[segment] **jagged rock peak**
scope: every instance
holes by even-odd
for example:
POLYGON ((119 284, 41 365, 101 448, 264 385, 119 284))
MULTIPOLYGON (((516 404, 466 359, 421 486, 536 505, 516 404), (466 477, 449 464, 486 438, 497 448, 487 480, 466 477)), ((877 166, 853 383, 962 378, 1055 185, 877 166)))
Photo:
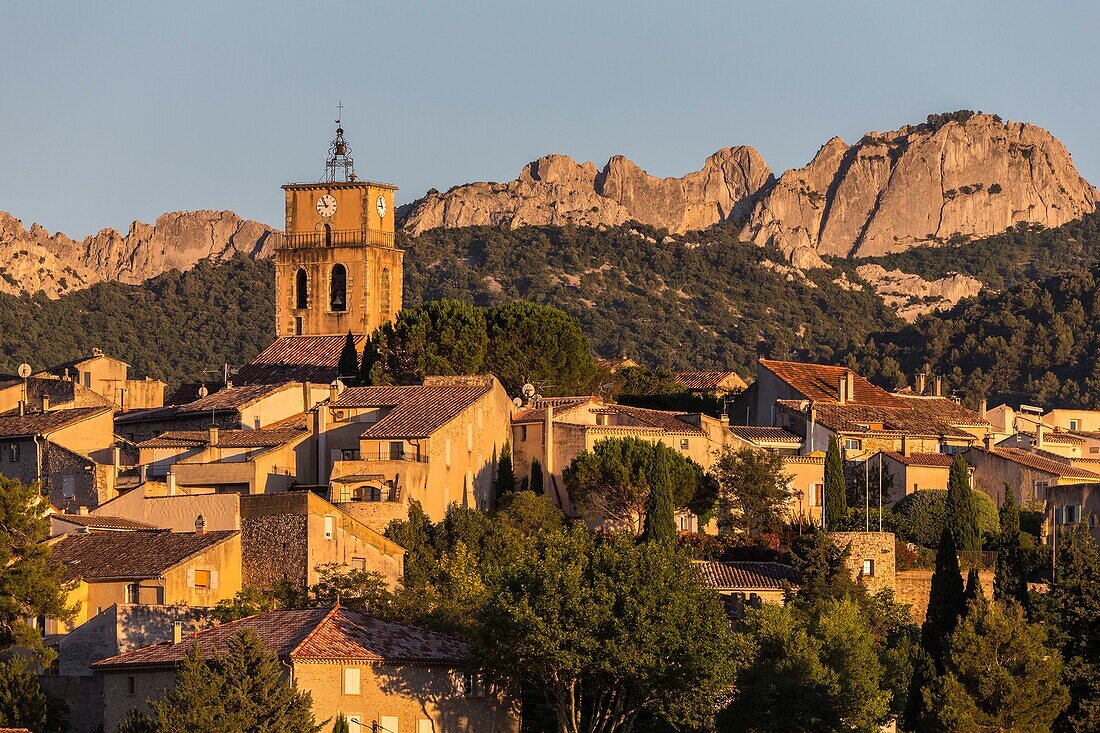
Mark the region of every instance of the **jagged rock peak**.
POLYGON ((582 164, 565 155, 548 154, 526 165, 515 180, 505 183, 470 183, 442 193, 433 192, 408 207, 403 229, 414 236, 431 228, 488 225, 506 225, 514 228, 529 225, 617 225, 632 220, 664 228, 676 233, 705 228, 721 221, 744 218, 751 209, 754 194, 773 182, 772 172, 755 149, 741 146, 720 150, 708 158, 701 170, 678 177, 656 178, 623 156, 613 156, 600 171, 590 161, 582 164))
POLYGON ((997 116, 963 111, 944 115, 931 115, 925 124, 902 127, 889 133, 870 132, 850 147, 837 137, 829 141, 806 167, 787 171, 756 203, 742 237, 760 244, 772 244, 789 253, 803 246, 827 255, 875 256, 923 244, 942 243, 954 237, 974 238, 993 235, 1022 222, 1055 227, 1096 209, 1098 191, 1077 173, 1067 149, 1046 130, 1026 123, 1004 122, 997 116))

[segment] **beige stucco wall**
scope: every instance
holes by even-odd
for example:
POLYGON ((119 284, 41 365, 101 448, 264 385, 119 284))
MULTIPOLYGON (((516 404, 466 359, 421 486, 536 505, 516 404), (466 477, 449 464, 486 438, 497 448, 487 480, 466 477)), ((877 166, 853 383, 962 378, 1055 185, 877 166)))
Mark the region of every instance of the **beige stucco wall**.
POLYGON ((120 517, 179 532, 194 531, 197 517, 202 514, 208 531, 240 529, 240 496, 233 494, 164 495, 166 488, 164 484, 146 483, 140 487, 124 494, 92 511, 95 515, 120 517))
POLYGON ((1049 426, 1070 430, 1070 420, 1078 420, 1078 425, 1075 429, 1082 432, 1095 432, 1100 431, 1100 411, 1065 409, 1053 409, 1041 416, 1043 423, 1049 426))
POLYGON ((799 456, 784 458, 783 471, 789 478, 788 485, 793 496, 788 502, 788 519, 794 522, 798 521, 800 511, 803 522, 820 525, 823 508, 816 498, 819 494, 823 494, 820 488, 815 492, 815 487, 822 487, 824 482, 824 457, 799 456), (799 491, 803 492, 801 503, 796 496, 799 491))
POLYGON ((1030 508, 1042 507, 1045 499, 1036 495, 1035 482, 1046 481, 1051 486, 1061 486, 1082 483, 1088 483, 1088 479, 1060 477, 978 450, 970 450, 963 455, 974 468, 974 487, 987 494, 998 507, 1003 502, 1005 484, 1015 490, 1017 502, 1023 506, 1030 508))
POLYGON ((54 431, 49 434, 50 440, 72 451, 88 456, 99 463, 108 464, 113 463, 113 415, 109 410, 54 431))

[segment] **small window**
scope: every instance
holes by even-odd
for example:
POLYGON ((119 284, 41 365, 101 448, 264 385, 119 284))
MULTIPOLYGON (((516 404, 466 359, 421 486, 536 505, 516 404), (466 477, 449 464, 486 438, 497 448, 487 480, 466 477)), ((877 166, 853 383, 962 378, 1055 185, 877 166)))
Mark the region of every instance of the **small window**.
POLYGON ((822 506, 823 490, 823 483, 816 483, 810 485, 809 502, 809 506, 822 506))
POLYGON ((466 697, 481 698, 486 696, 486 688, 483 680, 477 673, 464 673, 461 680, 462 687, 461 692, 466 697))
POLYGON ((126 683, 126 692, 127 696, 136 696, 136 680, 135 676, 128 676, 126 683))
POLYGON ((403 441, 391 441, 389 444, 389 459, 395 461, 403 460, 405 449, 404 451, 405 446, 403 441))
POLYGON ((209 589, 211 586, 211 570, 194 570, 194 587, 198 589, 209 589))
MULTIPOLYGON (((527 425, 521 425, 520 428, 520 439, 522 442, 526 442, 528 438, 528 434, 527 433, 528 429, 527 425)), ((1096 449, 1092 449, 1095 451, 1096 449)))
POLYGON ((864 559, 862 566, 862 575, 865 577, 874 577, 874 559, 864 559))
POLYGON ((324 516, 324 538, 331 541, 334 537, 335 531, 336 518, 332 516, 324 516))
POLYGON ((1049 481, 1034 481, 1034 490, 1035 498, 1041 500, 1046 500, 1049 487, 1049 481))
POLYGON ((83 372, 83 376, 84 386, 87 388, 91 388, 92 376, 91 372, 83 372))
POLYGON ((1090 454, 1095 454, 1100 453, 1100 447, 1095 446, 1091 446, 1089 450, 1090 454))
POLYGON ((294 319, 294 325, 295 335, 302 335, 304 329, 304 325, 303 318, 297 315, 294 319))
POLYGON ((126 584, 125 593, 125 604, 138 604, 140 601, 140 589, 139 584, 136 583, 126 584))
POLYGON ((399 733, 399 719, 395 716, 380 716, 378 720, 379 729, 379 733, 399 733))
POLYGON ((1063 524, 1075 524, 1080 522, 1080 505, 1066 505, 1062 510, 1063 524))
POLYGON ((296 286, 295 291, 296 295, 295 300, 297 309, 306 309, 308 306, 308 277, 305 269, 299 269, 296 274, 296 286))
POLYGON ((1080 424, 1079 420, 1069 420, 1069 430, 1076 431, 1080 429, 1080 424))
POLYGON ((685 451, 689 449, 689 439, 680 439, 680 450, 685 451))
POLYGON ((862 439, 846 438, 844 442, 844 449, 847 450, 857 451, 862 450, 862 439))
POLYGON ((347 276, 346 269, 342 264, 335 264, 332 269, 330 279, 330 310, 334 312, 343 312, 347 311, 346 282, 347 276))
POLYGON ((344 668, 343 673, 343 694, 348 695, 360 695, 360 668, 344 668))
POLYGON ((691 532, 691 517, 688 515, 681 515, 679 518, 679 527, 680 531, 687 532, 691 532))
POLYGON ((11 443, 9 446, 9 450, 10 460, 12 463, 16 463, 20 461, 20 445, 17 443, 11 443))
POLYGON ((360 450, 357 448, 343 448, 341 451, 341 460, 349 461, 354 460, 360 460, 360 450))

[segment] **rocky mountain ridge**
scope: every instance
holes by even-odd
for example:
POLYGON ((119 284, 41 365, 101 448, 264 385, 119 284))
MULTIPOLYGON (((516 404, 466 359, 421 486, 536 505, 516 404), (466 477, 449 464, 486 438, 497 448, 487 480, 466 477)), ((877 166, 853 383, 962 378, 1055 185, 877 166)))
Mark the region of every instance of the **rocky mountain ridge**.
POLYGON ((115 281, 135 285, 170 269, 188 270, 203 259, 221 260, 239 253, 254 258, 270 257, 272 228, 255 221, 243 219, 231 211, 204 211, 172 212, 161 215, 153 225, 134 221, 125 235, 109 227, 78 242, 61 233, 50 234, 38 223, 26 229, 20 220, 0 210, 0 291, 13 294, 43 292, 52 299, 102 281, 115 281))
POLYGON ((787 171, 776 179, 756 149, 744 146, 722 149, 708 159, 702 169, 679 178, 654 178, 622 156, 611 158, 602 170, 561 155, 548 155, 526 166, 514 181, 503 183, 469 183, 442 193, 434 191, 403 209, 405 231, 414 236, 436 227, 558 225, 614 226, 632 220, 678 233, 705 228, 721 221, 746 221, 741 239, 779 247, 797 267, 820 266, 819 255, 873 256, 953 239, 990 236, 1022 222, 1054 227, 1095 210, 1100 193, 1077 173, 1067 149, 1046 130, 1027 123, 1005 122, 993 115, 962 111, 929 117, 928 122, 884 133, 870 132, 853 146, 836 137, 828 141, 806 167, 787 171))

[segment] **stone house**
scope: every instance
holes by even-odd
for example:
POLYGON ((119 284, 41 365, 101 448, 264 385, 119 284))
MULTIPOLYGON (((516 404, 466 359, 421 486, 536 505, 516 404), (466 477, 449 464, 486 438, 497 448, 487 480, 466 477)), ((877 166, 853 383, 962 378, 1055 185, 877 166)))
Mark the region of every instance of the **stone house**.
POLYGON ((314 411, 317 440, 317 463, 321 472, 318 483, 328 485, 332 501, 380 532, 394 518, 405 518, 410 500, 416 500, 435 522, 443 518, 452 503, 486 510, 494 506, 493 483, 500 451, 509 438, 510 399, 495 377, 426 377, 422 385, 347 388, 314 411))
POLYGON ((775 562, 739 561, 694 561, 693 565, 699 570, 707 587, 715 591, 721 596, 731 618, 742 618, 746 607, 756 607, 763 603, 781 604, 785 603, 785 591, 789 588, 797 589, 799 582, 798 572, 791 566, 775 562))
POLYGON ((194 493, 198 491, 231 492, 246 494, 283 492, 298 484, 312 483, 314 479, 312 433, 304 426, 254 430, 209 428, 204 431, 169 431, 138 444, 138 471, 143 470, 147 479, 162 481, 183 493, 194 493))
POLYGON ((80 507, 93 507, 113 496, 118 467, 112 428, 112 410, 109 405, 0 415, 0 474, 28 483, 39 481, 43 493, 55 507, 67 511, 75 511, 80 507))
POLYGON ((1070 526, 1077 524, 1087 524, 1094 539, 1100 544, 1100 482, 1056 485, 1050 487, 1048 491, 1047 511, 1044 520, 1044 532, 1050 539, 1057 527, 1059 538, 1070 526))
POLYGON ((849 548, 847 564, 852 575, 872 594, 885 590, 893 590, 896 586, 895 534, 888 532, 835 532, 830 531, 827 536, 841 549, 849 548))
POLYGON ((245 630, 253 631, 284 664, 287 678, 312 696, 314 715, 319 722, 344 714, 349 720, 351 733, 367 733, 376 722, 382 730, 408 733, 498 731, 502 733, 519 733, 519 703, 484 685, 465 665, 466 645, 451 637, 354 612, 337 606, 331 608, 273 611, 232 622, 182 638, 178 643, 151 646, 97 662, 93 667, 103 678, 103 718, 106 731, 114 729, 131 708, 144 708, 146 699, 156 699, 173 683, 175 670, 196 644, 205 656, 225 651, 228 639, 245 630))
POLYGON ((1100 448, 1100 441, 1087 439, 1083 434, 1071 433, 1059 428, 1052 428, 1042 423, 1033 426, 1034 430, 1020 430, 998 441, 996 447, 1015 448, 1030 452, 1049 452, 1068 458, 1078 458, 1087 457, 1090 442, 1100 448))
POLYGON ((230 386, 186 404, 120 413, 115 417, 115 431, 132 443, 140 443, 170 431, 206 431, 212 425, 222 430, 261 429, 305 413, 318 403, 329 396, 330 388, 326 385, 296 382, 294 383, 230 386))
POLYGON ((129 364, 107 355, 97 348, 93 348, 91 354, 50 368, 35 375, 73 383, 102 396, 119 409, 125 410, 161 407, 164 403, 166 384, 160 380, 149 378, 139 379, 129 379, 129 364))
POLYGON ((32 376, 25 380, 16 376, 0 376, 0 413, 18 413, 21 404, 24 412, 37 412, 64 408, 113 406, 110 400, 70 380, 64 380, 49 376, 32 376))
POLYGON ((1044 506, 1047 501, 1050 487, 1096 482, 1100 482, 1100 473, 1072 465, 1070 459, 1050 453, 1039 454, 1012 447, 997 447, 991 448, 973 448, 963 455, 974 468, 974 486, 990 496, 998 507, 1003 502, 1005 485, 1014 491, 1017 502, 1021 505, 1034 508, 1044 506))
POLYGON ((231 598, 241 589, 241 533, 234 530, 206 531, 200 521, 193 532, 180 533, 160 530, 93 532, 66 535, 52 542, 52 556, 64 566, 63 581, 75 583, 69 595, 69 602, 78 606, 78 612, 70 624, 47 618, 46 629, 47 636, 67 634, 114 604, 213 606, 220 600, 231 598))

